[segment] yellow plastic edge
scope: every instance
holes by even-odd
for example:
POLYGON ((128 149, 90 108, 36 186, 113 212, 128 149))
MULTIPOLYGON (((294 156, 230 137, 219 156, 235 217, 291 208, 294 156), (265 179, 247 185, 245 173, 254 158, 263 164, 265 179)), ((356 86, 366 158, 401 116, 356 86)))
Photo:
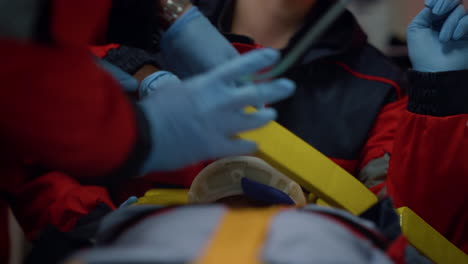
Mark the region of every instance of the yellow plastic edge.
POLYGON ((403 234, 407 237, 409 242, 418 250, 432 261, 439 264, 468 264, 468 255, 454 245, 450 242, 408 207, 404 207, 397 209, 397 211, 400 217, 400 223, 403 234))
MULTIPOLYGON (((354 177, 317 150, 309 145, 282 126, 275 122, 272 122, 260 129, 240 134, 239 137, 246 140, 255 141, 259 146, 258 156, 283 173, 297 182, 308 191, 315 194, 326 203, 345 210, 357 215, 365 211, 378 201, 376 196, 354 177)), ((252 107, 247 110, 252 111, 252 107)))
POLYGON ((178 205, 183 205, 188 203, 187 195, 189 190, 187 189, 153 189, 146 192, 144 196, 138 199, 137 205, 159 205, 163 206, 178 205))
POLYGON ((334 207, 332 206, 323 200, 321 199, 317 199, 315 204, 319 206, 326 207, 334 207))

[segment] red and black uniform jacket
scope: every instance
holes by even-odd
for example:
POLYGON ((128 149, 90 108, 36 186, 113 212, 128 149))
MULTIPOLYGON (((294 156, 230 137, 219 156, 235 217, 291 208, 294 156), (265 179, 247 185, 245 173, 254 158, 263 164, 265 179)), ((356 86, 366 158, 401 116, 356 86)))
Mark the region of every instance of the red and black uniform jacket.
MULTIPOLYGON (((377 187, 375 191, 379 190, 378 184, 383 182, 387 173, 390 155, 392 151, 399 119, 403 113, 407 102, 404 73, 367 42, 367 38, 350 12, 346 12, 326 33, 317 44, 311 47, 300 62, 284 75, 297 83, 296 95, 274 106, 279 112, 278 122, 326 155, 370 187, 377 187)), ((193 2, 232 43, 242 53, 258 47, 250 37, 230 34, 234 0, 198 0, 193 2)), ((306 25, 291 39, 289 46, 281 52, 287 53, 303 35, 331 5, 326 1, 319 1, 308 16, 306 25)), ((162 175, 149 175, 147 179, 155 179, 177 184, 190 185, 192 179, 203 166, 199 166, 175 173, 162 175)), ((121 48, 111 49, 105 57, 115 63, 115 54, 122 55, 121 48)), ((118 56, 118 60, 122 60, 122 56, 118 56)))
MULTIPOLYGON (((466 102, 468 98, 468 71, 431 74, 409 72, 409 78, 413 86, 409 91, 409 103, 403 115, 396 141, 387 181, 388 191, 396 207, 408 206, 457 246, 468 253, 468 230, 466 226, 468 219, 468 199, 466 192, 468 169, 466 162, 468 155, 468 108, 466 102)), ((410 256, 405 249, 406 245, 405 239, 399 235, 399 221, 387 199, 361 216, 374 221, 394 244, 387 252, 398 263, 404 263, 410 256)), ((92 215, 100 213, 95 211, 91 215, 81 220, 85 225, 80 225, 73 231, 63 234, 59 234, 52 232, 52 236, 43 236, 41 242, 52 241, 52 246, 43 243, 33 254, 37 259, 53 257, 61 258, 66 256, 57 253, 57 247, 62 247, 64 252, 72 252, 75 248, 63 243, 62 241, 80 241, 87 240, 78 234, 83 234, 83 227, 89 231, 88 225, 97 219, 92 215)), ((87 232, 88 237, 92 237, 93 233, 87 232)))
MULTIPOLYGON (((2 14, 7 14, 19 20, 3 21, 0 30, 0 50, 2 61, 0 65, 1 98, 0 111, 0 199, 8 201, 28 235, 32 236, 38 227, 51 223, 65 228, 71 226, 76 219, 69 217, 88 213, 100 201, 112 206, 103 187, 80 187, 79 183, 99 183, 122 179, 135 174, 145 159, 150 147, 147 122, 141 111, 130 102, 110 75, 99 68, 88 50, 88 44, 110 42, 149 48, 154 46, 154 38, 158 33, 155 0, 132 1, 122 0, 82 0, 78 1, 56 0, 30 0, 27 4, 11 2, 11 10, 1 10, 2 14), (64 209, 69 201, 74 207, 63 215, 54 214, 55 209, 64 209), (13 13, 25 11, 25 7, 30 7, 26 13, 13 13)), ((2 245, 7 245, 7 235, 1 233, 2 245)))
MULTIPOLYGON (((319 43, 311 48, 301 62, 285 75, 298 83, 297 93, 293 98, 275 106, 279 112, 279 122, 327 155, 350 172, 365 179, 367 174, 378 174, 384 178, 388 164, 388 158, 384 155, 391 153, 398 119, 404 110, 406 102, 404 98, 405 91, 401 84, 402 73, 379 52, 367 43, 366 37, 350 13, 346 13, 339 20, 326 34, 319 43)), ((233 1, 194 1, 206 15, 224 32, 229 32, 229 20, 233 1)), ((153 182, 163 182, 175 184, 190 185, 191 181, 203 167, 202 164, 179 172, 150 175, 146 178, 153 182)), ((136 193, 134 191, 147 190, 154 185, 150 182, 132 182, 117 190, 120 200, 136 193)), ((226 34, 241 52, 257 47, 250 38, 226 34)), ((292 45, 321 13, 328 8, 328 4, 320 2, 314 9, 306 26, 291 41, 292 45)), ((107 59, 114 53, 122 48, 118 48, 106 54, 107 59)), ((289 47, 282 52, 288 52, 289 47)))
POLYGON ((408 109, 403 116, 392 157, 387 181, 388 193, 393 199, 397 207, 406 206, 412 209, 426 221, 466 253, 468 253, 468 196, 466 191, 468 183, 468 70, 457 72, 427 73, 409 72, 410 85, 408 109))
MULTIPOLYGON (((398 121, 404 110, 406 103, 406 85, 403 72, 389 61, 386 57, 368 43, 366 36, 351 13, 346 11, 338 20, 322 37, 320 41, 311 47, 304 56, 285 76, 297 82, 297 89, 294 96, 274 106, 279 112, 278 122, 329 157, 351 173, 357 176, 370 187, 376 184, 367 180, 373 177, 384 178, 388 164, 388 155, 392 152, 398 121)), ((196 0, 195 3, 220 31, 225 32, 227 37, 238 46, 254 46, 254 41, 248 37, 230 34, 234 0, 196 0)), ((330 6, 329 1, 318 1, 309 15, 304 26, 290 41, 290 45, 282 52, 286 54, 303 35, 330 6)))

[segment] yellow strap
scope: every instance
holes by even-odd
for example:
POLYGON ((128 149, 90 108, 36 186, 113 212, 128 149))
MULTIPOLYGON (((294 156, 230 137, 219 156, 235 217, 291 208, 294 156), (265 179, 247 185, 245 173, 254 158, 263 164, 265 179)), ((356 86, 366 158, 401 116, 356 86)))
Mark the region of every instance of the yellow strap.
POLYGON ((400 220, 402 231, 412 245, 427 257, 435 263, 443 264, 460 263, 468 263, 468 255, 454 245, 426 222, 408 207, 402 207, 397 210, 400 216, 400 220))
POLYGON ((144 197, 139 198, 137 203, 134 205, 159 205, 163 206, 182 205, 187 204, 187 199, 188 189, 153 189, 145 193, 144 197))
MULTIPOLYGON (((272 122, 267 125, 257 130, 241 133, 239 137, 246 140, 255 141, 259 147, 257 157, 261 158, 278 170, 298 183, 308 191, 316 195, 323 201, 332 206, 344 209, 358 216, 378 201, 376 196, 354 177, 317 150, 276 122, 272 122)), ((248 108, 247 111, 256 111, 252 108, 248 108)))
POLYGON ((281 209, 276 207, 264 209, 253 209, 231 210, 225 214, 220 225, 206 248, 203 254, 194 264, 240 264, 257 264, 261 263, 261 251, 263 247, 264 241, 268 233, 270 223, 272 219, 281 209))

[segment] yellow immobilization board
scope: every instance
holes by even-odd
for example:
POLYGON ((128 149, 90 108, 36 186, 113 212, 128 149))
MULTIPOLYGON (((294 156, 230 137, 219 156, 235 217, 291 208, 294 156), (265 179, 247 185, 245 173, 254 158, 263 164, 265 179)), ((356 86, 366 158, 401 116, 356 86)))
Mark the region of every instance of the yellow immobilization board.
POLYGON ((329 205, 344 209, 356 215, 362 213, 376 203, 378 199, 371 191, 354 177, 317 150, 276 122, 273 122, 260 129, 240 134, 240 138, 257 142, 259 149, 257 156, 263 159, 281 172, 297 182, 304 188, 315 195, 329 205))
POLYGON ((458 248, 439 233, 414 212, 410 209, 406 207, 402 207, 397 210, 400 217, 400 221, 403 234, 405 235, 410 243, 423 254, 435 263, 443 264, 462 263, 468 263, 468 255, 458 248))

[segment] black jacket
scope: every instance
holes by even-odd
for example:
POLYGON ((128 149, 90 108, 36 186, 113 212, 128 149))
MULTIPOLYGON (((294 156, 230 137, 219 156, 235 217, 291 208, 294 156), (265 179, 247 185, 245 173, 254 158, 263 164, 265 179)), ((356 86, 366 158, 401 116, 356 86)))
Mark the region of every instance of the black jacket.
MULTIPOLYGON (((274 106, 279 112, 278 122, 326 155, 332 158, 352 173, 358 174, 370 161, 381 158, 391 151, 399 113, 404 111, 405 103, 398 100, 404 98, 405 92, 403 79, 404 73, 390 62, 383 54, 369 44, 366 36, 351 13, 346 11, 324 35, 319 43, 313 45, 298 64, 285 75, 298 84, 296 93, 293 97, 274 106)), ((193 1, 209 19, 233 42, 249 43, 254 44, 253 40, 245 36, 229 35, 234 0, 198 0, 193 1)), ((329 8, 330 4, 325 1, 318 1, 309 16, 306 25, 291 39, 289 47, 282 51, 287 52, 301 37, 304 31, 314 24, 314 20, 329 8)))

